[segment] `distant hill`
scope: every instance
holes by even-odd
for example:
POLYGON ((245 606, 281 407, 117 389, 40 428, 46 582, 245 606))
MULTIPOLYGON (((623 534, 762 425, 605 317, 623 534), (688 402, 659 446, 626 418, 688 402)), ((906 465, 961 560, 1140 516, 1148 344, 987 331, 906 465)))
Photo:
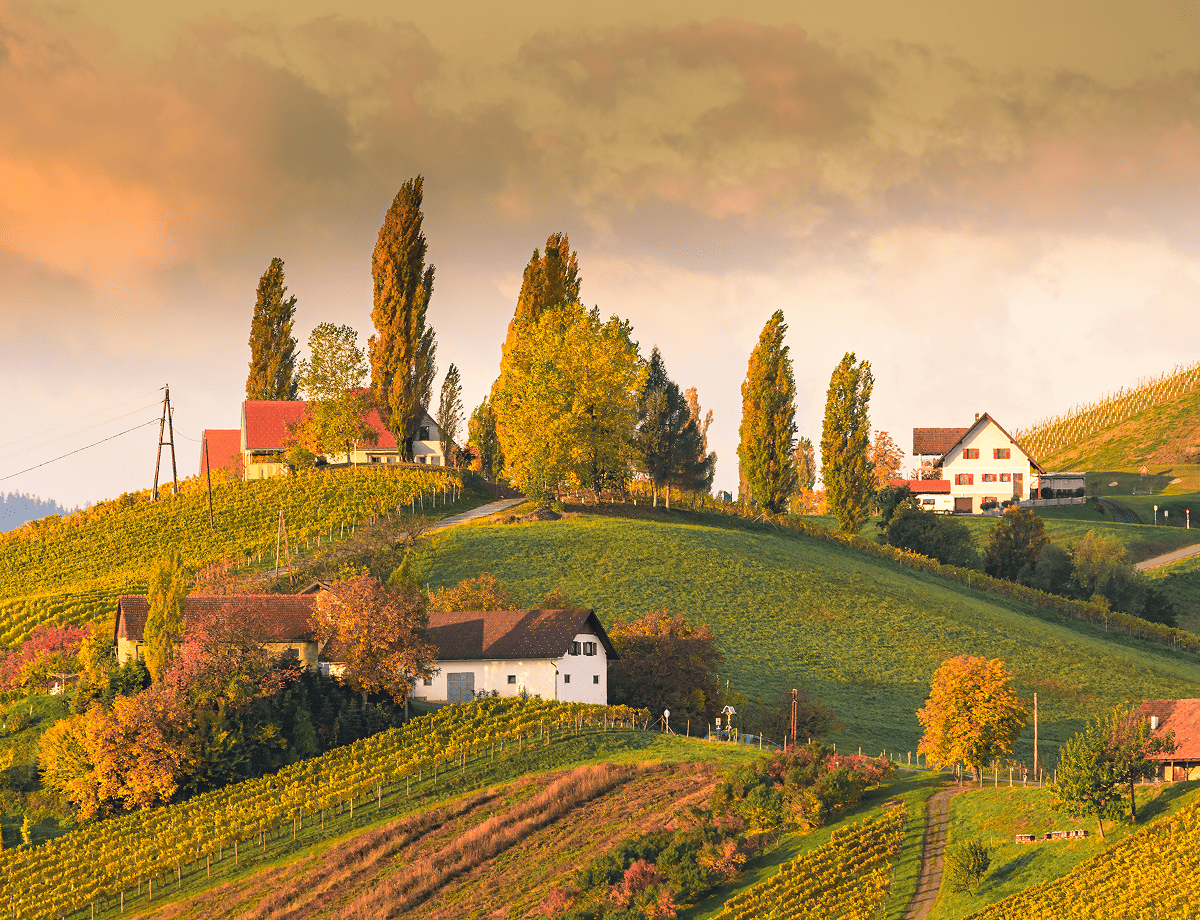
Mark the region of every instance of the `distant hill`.
POLYGON ((1141 383, 1131 390, 1122 390, 1016 432, 1016 439, 1049 470, 1135 470, 1144 464, 1153 472, 1162 467, 1200 464, 1200 361, 1141 383))
POLYGON ((62 506, 53 500, 46 500, 39 497, 17 493, 0 494, 0 532, 7 532, 17 528, 32 520, 38 520, 52 514, 63 515, 74 513, 78 508, 69 509, 62 506))

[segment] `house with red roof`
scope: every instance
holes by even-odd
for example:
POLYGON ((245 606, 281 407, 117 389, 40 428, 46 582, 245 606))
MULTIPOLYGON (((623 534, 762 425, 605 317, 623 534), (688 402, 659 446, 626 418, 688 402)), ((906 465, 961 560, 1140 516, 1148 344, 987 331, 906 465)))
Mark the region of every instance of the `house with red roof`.
POLYGON ((481 693, 500 696, 532 695, 551 700, 607 704, 607 668, 619 657, 593 610, 564 609, 558 610, 448 612, 431 612, 425 638, 437 649, 438 668, 430 679, 419 681, 412 691, 415 698, 454 703, 468 701, 481 693))
POLYGON ((891 479, 888 484, 894 489, 908 487, 910 492, 917 500, 922 510, 940 513, 951 513, 954 509, 954 500, 951 494, 951 485, 949 481, 943 480, 921 480, 891 479))
POLYGON ((205 429, 201 440, 199 474, 202 478, 211 471, 223 471, 228 478, 241 478, 244 460, 241 449, 241 429, 205 429))
MULTIPOLYGON (((301 400, 289 401, 248 400, 242 404, 240 436, 240 449, 247 479, 267 478, 288 471, 284 460, 287 440, 292 431, 303 423, 308 403, 301 400)), ((365 464, 402 462, 401 452, 395 439, 383 424, 377 410, 371 409, 366 421, 376 431, 377 443, 362 442, 353 446, 349 452, 325 456, 327 462, 365 464)), ((435 420, 423 409, 417 435, 413 443, 413 459, 416 463, 445 467, 446 461, 440 442, 440 432, 435 420)))
POLYGON ((1150 759, 1158 762, 1161 767, 1160 778, 1170 782, 1176 782, 1200 779, 1200 699, 1180 699, 1176 700, 1145 700, 1134 713, 1149 721, 1151 730, 1157 736, 1171 731, 1174 735, 1175 751, 1168 753, 1150 755, 1150 759))
POLYGON ((926 466, 948 482, 954 513, 980 514, 983 504, 1035 498, 1045 469, 988 414, 983 412, 968 428, 913 428, 913 454, 926 466))

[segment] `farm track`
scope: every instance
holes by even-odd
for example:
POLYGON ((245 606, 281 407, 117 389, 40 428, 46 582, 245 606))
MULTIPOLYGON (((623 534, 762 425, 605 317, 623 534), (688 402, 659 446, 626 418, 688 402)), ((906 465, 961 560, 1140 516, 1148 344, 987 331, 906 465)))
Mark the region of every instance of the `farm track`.
POLYGON ((1112 520, 1117 523, 1136 524, 1142 524, 1141 520, 1137 513, 1127 506, 1110 498, 1101 498, 1099 501, 1112 516, 1112 520))
POLYGON ((1140 571, 1144 571, 1194 556, 1200 555, 1200 544, 1191 545, 1135 564, 1135 568, 1140 571))
POLYGON ((957 787, 940 790, 930 797, 927 804, 925 837, 923 846, 922 861, 917 890, 903 920, 923 920, 929 914, 937 899, 943 874, 943 857, 948 828, 948 816, 950 800, 960 791, 957 787))
POLYGON ((502 900, 518 916, 539 917, 539 902, 574 869, 631 834, 668 825, 687 806, 706 802, 717 778, 713 769, 691 765, 625 767, 608 764, 549 774, 472 795, 445 806, 388 823, 283 866, 263 870, 235 884, 227 884, 141 916, 201 920, 235 917, 250 920, 328 917, 420 916, 424 920, 490 916, 502 900), (547 796, 560 801, 554 817, 541 818, 547 796))

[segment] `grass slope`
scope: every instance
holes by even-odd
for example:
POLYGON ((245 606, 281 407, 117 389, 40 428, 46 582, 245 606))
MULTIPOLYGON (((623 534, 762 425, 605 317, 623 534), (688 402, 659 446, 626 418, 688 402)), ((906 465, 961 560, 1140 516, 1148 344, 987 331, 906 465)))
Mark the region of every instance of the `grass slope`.
MULTIPOLYGON (((765 529, 690 522, 678 512, 655 520, 628 520, 586 515, 556 522, 503 525, 475 524, 450 531, 438 541, 428 578, 432 586, 445 586, 491 571, 524 597, 538 597, 558 587, 576 602, 595 608, 606 626, 662 606, 712 628, 724 657, 718 673, 744 692, 768 697, 800 684, 834 708, 844 726, 832 739, 844 750, 862 746, 864 753, 914 751, 921 730, 914 714, 924 703, 933 673, 944 659, 964 652, 1002 658, 1014 672, 1022 694, 1040 693, 1042 759, 1098 712, 1123 700, 1200 695, 1200 658, 1157 647, 984 594, 802 535, 765 529)), ((1032 762, 1032 731, 1028 729, 1017 746, 1017 757, 1032 762)))

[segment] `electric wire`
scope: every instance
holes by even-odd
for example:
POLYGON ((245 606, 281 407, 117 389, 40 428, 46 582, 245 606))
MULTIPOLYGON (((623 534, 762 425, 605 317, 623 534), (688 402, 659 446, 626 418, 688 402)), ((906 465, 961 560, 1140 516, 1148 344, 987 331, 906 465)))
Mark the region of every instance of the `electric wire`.
POLYGON ((152 394, 163 390, 165 388, 161 387, 154 391, 150 391, 89 414, 72 421, 55 426, 8 442, 7 447, 36 437, 40 437, 51 432, 77 423, 126 405, 130 402, 139 401, 152 394))
POLYGON ((157 417, 146 422, 100 440, 91 444, 78 448, 60 456, 43 462, 21 471, 0 477, 0 481, 4 481, 26 473, 93 447, 149 425, 158 423, 162 420, 157 417))
POLYGON ((136 409, 69 433, 29 447, 23 448, 12 453, 0 456, 0 461, 4 461, 58 442, 70 438, 74 438, 79 434, 149 409, 155 408, 154 404, 143 406, 136 409))

